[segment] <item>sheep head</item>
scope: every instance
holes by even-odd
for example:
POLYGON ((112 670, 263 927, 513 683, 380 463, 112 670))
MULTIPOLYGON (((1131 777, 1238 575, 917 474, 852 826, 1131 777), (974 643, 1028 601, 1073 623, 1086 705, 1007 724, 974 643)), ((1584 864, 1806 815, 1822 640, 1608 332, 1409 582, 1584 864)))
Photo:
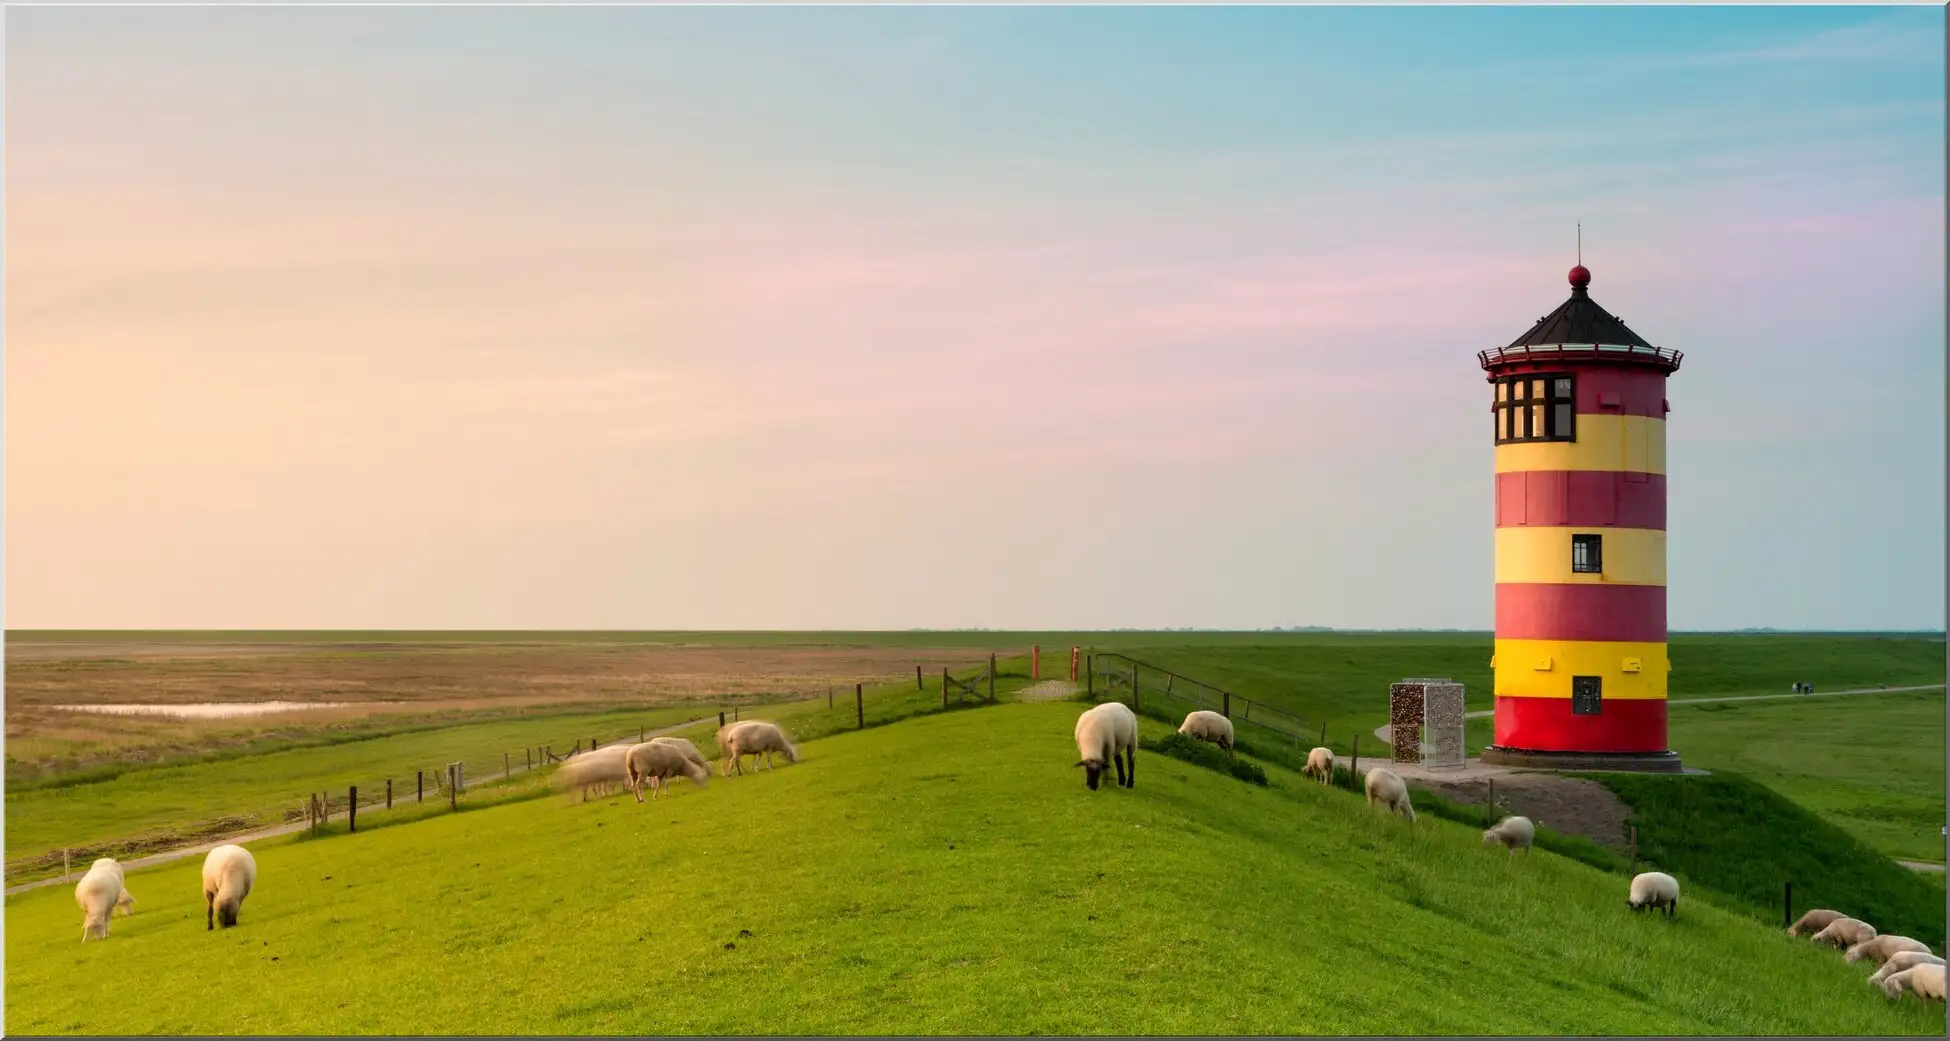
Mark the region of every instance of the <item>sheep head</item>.
POLYGON ((1090 790, 1098 790, 1101 778, 1106 769, 1106 765, 1103 760, 1093 758, 1081 760, 1074 765, 1085 768, 1087 785, 1090 790))

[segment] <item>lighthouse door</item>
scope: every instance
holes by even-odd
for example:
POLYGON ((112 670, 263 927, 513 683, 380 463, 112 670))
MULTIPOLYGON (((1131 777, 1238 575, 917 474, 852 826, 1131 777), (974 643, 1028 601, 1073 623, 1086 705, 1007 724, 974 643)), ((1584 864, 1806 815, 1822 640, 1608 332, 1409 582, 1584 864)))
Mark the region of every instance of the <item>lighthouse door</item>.
POLYGON ((1594 676, 1574 676, 1572 680, 1572 711, 1574 715, 1601 715, 1601 687, 1602 677, 1594 676))

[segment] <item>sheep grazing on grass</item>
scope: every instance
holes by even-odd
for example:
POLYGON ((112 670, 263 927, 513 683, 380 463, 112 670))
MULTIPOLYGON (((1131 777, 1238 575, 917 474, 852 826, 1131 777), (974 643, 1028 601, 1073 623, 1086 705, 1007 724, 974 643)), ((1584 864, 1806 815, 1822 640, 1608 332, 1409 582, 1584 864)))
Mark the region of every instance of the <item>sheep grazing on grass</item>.
POLYGON ((1877 936, 1877 930, 1872 925, 1854 918, 1843 917, 1835 920, 1820 930, 1813 938, 1815 943, 1829 946, 1839 949, 1845 949, 1877 936))
POLYGON ((651 741, 629 747, 625 758, 629 787, 638 802, 643 804, 642 787, 649 782, 655 799, 668 778, 679 776, 686 777, 702 788, 708 786, 709 768, 702 762, 691 760, 682 750, 667 744, 651 741))
POLYGON ((1674 877, 1661 872, 1644 872, 1631 879, 1628 901, 1628 906, 1635 912, 1647 909, 1664 909, 1669 917, 1676 917, 1676 907, 1679 894, 1679 885, 1674 877))
POLYGON ((797 763, 796 747, 781 728, 774 723, 761 721, 746 721, 727 736, 735 769, 742 774, 742 758, 746 755, 754 756, 754 769, 758 769, 758 757, 762 755, 767 770, 774 768, 772 758, 775 753, 781 755, 790 763, 797 763))
POLYGON ((650 739, 649 743, 662 744, 676 749, 688 759, 697 765, 705 767, 708 771, 708 761, 692 742, 685 738, 672 736, 662 736, 650 739))
POLYGON ((557 788, 570 789, 581 788, 582 800, 587 801, 592 787, 599 796, 609 794, 613 787, 626 784, 628 779, 624 761, 631 745, 615 744, 610 746, 575 753, 569 756, 554 776, 557 788))
POLYGON ((125 889, 123 868, 113 858, 100 858, 93 863, 76 886, 75 895, 77 903, 84 915, 82 943, 91 938, 104 939, 109 937, 111 916, 116 906, 132 905, 133 900, 125 889))
POLYGON ((1891 975, 1884 979, 1881 985, 1885 995, 1892 999, 1899 999, 1905 990, 1923 999, 1944 1002, 1946 998, 1946 972, 1944 964, 1920 964, 1891 975))
POLYGON ((1868 979, 1869 984, 1879 986, 1887 977, 1921 964, 1944 965, 1944 959, 1928 952, 1904 951, 1890 956, 1868 979))
POLYGON ((1787 928, 1787 935, 1791 937, 1812 936, 1818 933, 1836 920, 1849 917, 1841 912, 1827 909, 1817 909, 1808 911, 1787 928))
POLYGON ((746 720, 729 723, 720 727, 716 733, 714 739, 720 752, 721 773, 725 776, 730 776, 736 767, 742 773, 742 765, 732 749, 731 735, 740 729, 757 721, 746 720))
POLYGON ((207 906, 206 929, 214 929, 219 923, 226 928, 236 926, 241 904, 253 887, 255 875, 254 857, 241 846, 226 844, 211 850, 203 865, 202 884, 207 906))
POLYGON ((1315 779, 1323 784, 1331 784, 1335 757, 1329 748, 1317 746, 1310 750, 1302 775, 1315 779))
POLYGON ((1138 743, 1137 717, 1130 708, 1119 702, 1107 702, 1088 709, 1079 716, 1074 733, 1080 759, 1075 765, 1086 769, 1086 784, 1090 790, 1097 790, 1103 775, 1114 763, 1120 787, 1135 788, 1135 754, 1138 743))
POLYGON ((1187 715, 1177 731, 1195 739, 1217 744, 1223 752, 1231 754, 1234 748, 1234 729, 1231 720, 1222 714, 1208 710, 1195 710, 1187 715))
POLYGON ((1405 782, 1396 774, 1384 768, 1374 768, 1367 772, 1364 787, 1368 805, 1379 803, 1391 811, 1406 817, 1412 824, 1416 817, 1405 782))
POLYGON ((1852 964, 1865 958, 1878 967, 1895 954, 1905 952, 1931 953, 1926 944, 1908 937, 1883 934, 1868 939, 1847 948, 1844 962, 1852 964))
POLYGON ((1482 833, 1483 842, 1487 845, 1504 844, 1513 856, 1520 847, 1527 855, 1534 842, 1534 824, 1528 818, 1521 816, 1506 816, 1496 825, 1482 833))

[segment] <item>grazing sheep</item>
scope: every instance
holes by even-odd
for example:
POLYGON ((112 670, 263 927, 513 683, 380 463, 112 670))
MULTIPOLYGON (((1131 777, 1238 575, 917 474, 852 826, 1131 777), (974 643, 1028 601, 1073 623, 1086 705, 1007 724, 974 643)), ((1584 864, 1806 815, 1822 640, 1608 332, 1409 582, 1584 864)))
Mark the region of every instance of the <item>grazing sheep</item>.
POLYGON ((1520 847, 1527 855, 1534 842, 1534 824, 1528 818, 1521 816, 1509 816, 1502 819, 1498 824, 1482 833, 1484 844, 1489 845, 1500 843, 1506 845, 1513 856, 1520 847))
POLYGON ((1217 744, 1223 752, 1232 754, 1234 746, 1234 729, 1231 720, 1222 714, 1208 710, 1195 710, 1186 716, 1177 732, 1193 738, 1217 744))
POLYGON ((1946 994, 1946 981, 1945 966, 1941 964, 1920 964, 1891 975, 1884 979, 1881 985, 1885 995, 1892 999, 1899 999, 1906 989, 1922 999, 1944 1002, 1946 994))
POLYGON ((129 897, 124 886, 124 873, 118 862, 111 858, 101 858, 94 861, 76 886, 75 895, 77 903, 84 915, 82 943, 91 938, 108 939, 113 910, 125 900, 132 904, 133 898, 129 897))
POLYGON ((1365 782, 1366 802, 1371 806, 1378 802, 1391 811, 1403 815, 1412 823, 1416 818, 1405 782, 1396 774, 1384 768, 1374 768, 1367 772, 1365 782))
POLYGON ((661 736, 655 738, 651 738, 649 743, 663 744, 676 749, 695 764, 708 768, 708 761, 690 740, 681 737, 669 736, 661 736))
POLYGON ((735 767, 742 773, 742 765, 739 757, 732 752, 731 735, 736 731, 756 721, 747 720, 731 722, 720 727, 714 738, 720 751, 721 761, 721 773, 725 776, 730 776, 735 767))
POLYGON ((1817 909, 1808 911, 1787 928, 1787 935, 1791 937, 1810 936, 1817 933, 1836 920, 1848 917, 1841 912, 1827 909, 1817 909))
POLYGON ((1891 956, 1867 979, 1871 985, 1880 986, 1883 980, 1890 976, 1920 964, 1944 964, 1944 959, 1933 954, 1913 951, 1902 951, 1891 956))
POLYGON ((1853 918, 1843 917, 1833 921, 1814 936, 1814 943, 1845 949, 1877 936, 1877 930, 1872 925, 1853 918))
POLYGON ((742 758, 746 755, 754 756, 754 770, 758 768, 758 756, 763 755, 766 769, 773 769, 772 754, 782 754, 789 763, 797 763, 796 748, 782 729, 773 723, 761 721, 748 721, 727 735, 731 755, 738 771, 742 774, 742 758))
POLYGON ((643 804, 642 788, 646 782, 651 785, 654 799, 658 796, 667 778, 677 776, 686 777, 702 788, 708 786, 709 768, 701 762, 694 761, 672 745, 655 742, 645 742, 628 748, 625 760, 629 787, 638 802, 643 804))
POLYGON ((631 745, 616 744, 602 748, 575 753, 569 756, 555 775, 556 787, 564 789, 580 788, 583 800, 587 801, 591 789, 596 788, 598 795, 609 795, 612 785, 624 785, 628 780, 624 760, 631 745))
POLYGON ((1106 702, 1082 712, 1075 726, 1074 735, 1080 758, 1076 765, 1086 769, 1086 785, 1091 790, 1098 790, 1103 773, 1115 764, 1119 787, 1135 788, 1135 754, 1138 743, 1137 718, 1131 709, 1119 702, 1106 702))
POLYGON ((1666 910, 1668 917, 1675 917, 1679 888, 1677 881, 1670 875, 1660 872, 1643 872, 1631 879, 1628 901, 1628 906, 1635 912, 1649 908, 1666 910))
POLYGON ((1323 784, 1331 784, 1334 764, 1334 755, 1330 749, 1317 746, 1310 750, 1302 775, 1315 779, 1323 784))
POLYGON ((1865 958, 1879 966, 1895 953, 1912 952, 1931 953, 1927 945, 1911 938, 1897 935, 1881 934, 1848 947, 1845 956, 1845 962, 1852 964, 1865 958))
POLYGON ((206 929, 214 929, 219 922, 226 928, 236 926, 241 904, 253 887, 255 875, 254 857, 241 846, 227 844, 211 850, 206 858, 202 874, 202 884, 206 902, 206 929))

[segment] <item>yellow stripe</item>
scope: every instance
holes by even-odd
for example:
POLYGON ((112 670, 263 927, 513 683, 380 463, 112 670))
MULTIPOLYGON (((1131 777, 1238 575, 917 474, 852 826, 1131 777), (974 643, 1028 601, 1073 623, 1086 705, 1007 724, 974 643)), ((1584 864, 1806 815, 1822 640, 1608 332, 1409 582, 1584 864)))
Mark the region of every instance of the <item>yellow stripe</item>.
POLYGON ((1495 529, 1495 552, 1494 579, 1496 583, 1601 584, 1666 585, 1666 532, 1652 529, 1601 526, 1590 528, 1552 527, 1503 527, 1495 529), (1600 534, 1600 573, 1577 573, 1572 571, 1572 534, 1600 534))
POLYGON ((1495 640, 1494 696, 1503 697, 1571 698, 1573 676, 1601 676, 1601 698, 1613 700, 1663 699, 1667 696, 1670 662, 1665 643, 1514 640, 1495 640))
POLYGON ((1508 444, 1495 447, 1495 472, 1500 472, 1582 470, 1632 471, 1659 474, 1666 473, 1666 422, 1659 418, 1600 414, 1579 414, 1576 419, 1576 441, 1508 444))

